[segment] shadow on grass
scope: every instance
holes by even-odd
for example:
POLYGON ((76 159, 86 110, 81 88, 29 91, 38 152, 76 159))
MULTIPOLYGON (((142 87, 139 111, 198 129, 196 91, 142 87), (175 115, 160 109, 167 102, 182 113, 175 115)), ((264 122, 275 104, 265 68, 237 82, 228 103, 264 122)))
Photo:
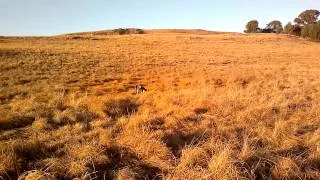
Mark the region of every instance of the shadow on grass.
POLYGON ((121 169, 126 168, 130 168, 134 173, 134 177, 130 177, 136 179, 161 179, 160 177, 161 169, 144 163, 136 154, 129 149, 128 148, 118 147, 112 147, 108 149, 107 149, 106 153, 107 153, 111 160, 111 163, 108 165, 107 170, 107 179, 112 179, 116 178, 117 174, 121 169))
POLYGON ((160 118, 155 118, 151 120, 150 121, 147 125, 146 125, 148 129, 152 131, 163 130, 165 129, 165 125, 164 127, 165 122, 164 118, 158 117, 160 118))
POLYGON ((9 155, 12 156, 14 163, 14 167, 12 168, 6 169, 5 174, 0 174, 0 180, 3 175, 3 177, 7 177, 10 179, 17 179, 22 172, 24 172, 32 170, 37 169, 37 161, 54 156, 61 147, 61 145, 53 146, 49 146, 43 142, 35 140, 20 140, 4 147, 0 146, 0 150, 9 155))
POLYGON ((199 115, 204 114, 208 112, 208 109, 206 108, 198 108, 194 109, 194 112, 199 115))
POLYGON ((248 157, 244 160, 244 164, 238 164, 239 167, 243 167, 244 166, 246 170, 246 177, 249 179, 272 179, 272 170, 275 165, 273 161, 269 160, 268 159, 265 155, 257 155, 259 154, 248 157))
MULTIPOLYGON (((276 165, 276 159, 279 157, 286 157, 292 159, 297 159, 297 157, 306 159, 309 155, 309 148, 308 148, 304 146, 298 145, 291 148, 283 150, 277 151, 273 151, 265 153, 256 153, 249 157, 245 159, 244 159, 242 163, 237 163, 235 164, 239 167, 244 167, 244 176, 248 178, 249 179, 279 179, 279 177, 275 177, 275 176, 272 172, 274 169, 276 165)), ((308 168, 312 168, 315 169, 319 168, 320 170, 320 165, 319 161, 312 159, 311 161, 305 161, 308 163, 302 162, 296 162, 301 165, 299 167, 305 170, 308 168)), ((289 179, 296 179, 296 177, 289 177, 289 179)))
POLYGON ((9 118, 8 119, 0 120, 0 130, 9 130, 17 128, 22 128, 31 125, 35 119, 35 117, 33 116, 13 116, 9 118))
POLYGON ((113 120, 117 120, 115 119, 125 116, 127 117, 131 115, 136 113, 138 110, 138 106, 139 106, 134 100, 128 99, 121 99, 119 100, 111 100, 106 102, 104 106, 104 110, 105 114, 112 118, 113 120))
POLYGON ((161 139, 172 152, 175 157, 180 157, 181 155, 182 149, 186 146, 200 143, 200 142, 208 137, 209 136, 205 133, 196 132, 194 133, 185 133, 180 131, 176 131, 172 133, 166 135, 161 139))

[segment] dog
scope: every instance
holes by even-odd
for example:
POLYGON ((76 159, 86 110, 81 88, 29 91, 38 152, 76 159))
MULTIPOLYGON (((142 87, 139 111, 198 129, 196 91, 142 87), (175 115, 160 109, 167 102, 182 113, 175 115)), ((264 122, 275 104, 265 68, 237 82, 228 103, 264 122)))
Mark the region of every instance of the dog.
POLYGON ((137 85, 135 86, 136 94, 140 94, 146 92, 147 90, 144 86, 140 84, 141 85, 137 85))

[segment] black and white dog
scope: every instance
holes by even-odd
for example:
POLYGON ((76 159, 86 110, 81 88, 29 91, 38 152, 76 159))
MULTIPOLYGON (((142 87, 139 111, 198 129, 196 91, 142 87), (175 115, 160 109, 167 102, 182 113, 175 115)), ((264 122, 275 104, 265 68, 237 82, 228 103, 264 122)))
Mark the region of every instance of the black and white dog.
POLYGON ((140 84, 141 85, 137 85, 135 86, 136 94, 138 94, 146 92, 147 90, 144 86, 140 84))

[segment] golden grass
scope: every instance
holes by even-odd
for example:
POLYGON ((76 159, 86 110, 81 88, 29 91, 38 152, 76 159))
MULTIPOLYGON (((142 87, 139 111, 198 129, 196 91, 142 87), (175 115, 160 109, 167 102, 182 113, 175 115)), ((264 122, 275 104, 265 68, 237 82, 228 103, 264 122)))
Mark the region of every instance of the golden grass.
POLYGON ((0 38, 0 178, 7 179, 64 179, 80 178, 87 179, 266 179, 320 179, 320 83, 319 44, 284 35, 262 34, 247 35, 222 33, 218 34, 193 31, 167 31, 163 30, 141 35, 107 36, 101 35, 79 34, 80 38, 69 38, 73 35, 44 38, 0 38), (139 95, 133 94, 135 84, 144 84, 148 91, 139 95))

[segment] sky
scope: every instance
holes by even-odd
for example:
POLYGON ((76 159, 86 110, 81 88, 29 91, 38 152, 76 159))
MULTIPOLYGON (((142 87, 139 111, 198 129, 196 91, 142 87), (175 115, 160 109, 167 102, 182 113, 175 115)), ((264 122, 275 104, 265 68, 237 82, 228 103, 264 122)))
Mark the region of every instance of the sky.
POLYGON ((284 25, 298 16, 301 11, 308 9, 316 9, 320 10, 320 0, 218 0, 130 0, 0 0, 0 35, 25 36, 47 36, 68 33, 131 27, 146 29, 202 29, 219 31, 238 32, 243 32, 246 23, 250 20, 257 19, 263 29, 268 22, 274 20, 280 20, 284 25))

